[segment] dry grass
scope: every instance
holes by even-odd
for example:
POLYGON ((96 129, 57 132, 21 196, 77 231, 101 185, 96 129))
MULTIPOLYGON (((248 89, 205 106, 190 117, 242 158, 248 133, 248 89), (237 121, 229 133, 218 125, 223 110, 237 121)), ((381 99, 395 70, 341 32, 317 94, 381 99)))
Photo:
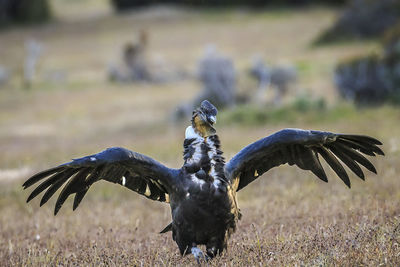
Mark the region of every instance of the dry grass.
MULTIPOLYGON (((117 186, 104 183, 94 185, 77 211, 72 212, 69 200, 56 218, 52 214, 54 200, 39 209, 37 199, 28 205, 24 202, 29 192, 21 191, 22 178, 17 170, 39 170, 75 157, 99 151, 106 147, 120 145, 151 156, 172 167, 179 167, 185 125, 168 125, 168 117, 175 105, 192 97, 200 87, 195 81, 186 81, 168 85, 147 85, 121 86, 108 84, 104 79, 105 65, 116 56, 115 50, 139 28, 148 28, 151 34, 151 49, 176 65, 191 71, 205 44, 212 42, 234 58, 239 70, 244 70, 254 53, 264 53, 272 63, 293 62, 300 67, 300 84, 310 92, 328 97, 331 104, 335 102, 335 94, 331 80, 331 72, 338 59, 375 49, 376 44, 357 43, 314 49, 309 48, 308 44, 320 30, 328 25, 334 16, 334 12, 323 9, 307 9, 300 12, 283 10, 252 13, 236 11, 226 11, 222 13, 168 10, 164 13, 152 10, 142 13, 129 14, 119 17, 105 15, 73 22, 67 15, 53 25, 27 29, 13 29, 0 35, 0 63, 12 65, 18 70, 22 47, 22 41, 29 36, 38 36, 46 43, 46 58, 41 67, 43 72, 54 68, 66 70, 68 79, 67 83, 55 84, 40 80, 31 91, 20 90, 18 78, 14 77, 11 85, 0 92, 0 178, 0 266, 29 265, 112 265, 175 266, 196 265, 192 257, 180 258, 177 248, 169 234, 161 235, 157 234, 170 220, 169 207, 145 199, 117 186), (2 179, 8 175, 19 179, 2 179)), ((295 127, 368 134, 382 139, 387 157, 373 160, 379 172, 378 176, 368 173, 366 183, 352 176, 353 187, 350 191, 330 172, 330 184, 320 182, 310 174, 295 168, 283 167, 273 170, 239 193, 239 203, 244 216, 229 243, 229 249, 221 256, 210 262, 209 266, 310 265, 372 265, 396 266, 400 264, 400 185, 397 178, 400 168, 400 111, 392 106, 366 110, 354 110, 318 121, 301 115, 293 121, 283 121, 277 124, 245 126, 222 123, 218 128, 226 158, 230 157, 246 144, 284 127, 295 127)), ((239 81, 243 87, 248 86, 245 76, 239 81)))

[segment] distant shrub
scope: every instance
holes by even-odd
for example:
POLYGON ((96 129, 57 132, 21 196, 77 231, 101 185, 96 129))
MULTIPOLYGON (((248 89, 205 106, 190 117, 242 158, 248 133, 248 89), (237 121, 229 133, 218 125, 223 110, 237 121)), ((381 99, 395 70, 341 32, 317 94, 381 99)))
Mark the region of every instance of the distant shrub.
POLYGON ((383 37, 383 46, 384 50, 383 52, 385 60, 385 61, 389 66, 393 67, 400 62, 400 22, 387 31, 385 33, 383 37))
POLYGON ((129 9, 136 7, 139 7, 149 5, 153 3, 153 1, 143 0, 111 0, 111 3, 115 10, 116 9, 117 11, 121 11, 129 9))
POLYGON ((316 111, 322 111, 326 109, 326 103, 324 99, 322 98, 317 99, 313 99, 309 96, 307 95, 303 95, 301 96, 296 98, 292 104, 294 109, 301 112, 316 111))
POLYGON ((339 64, 335 71, 335 82, 340 94, 346 99, 362 105, 379 104, 386 102, 396 103, 400 104, 400 23, 398 25, 386 33, 383 41, 384 47, 384 51, 379 55, 370 55, 346 61, 339 64))
POLYGON ((334 25, 317 38, 315 42, 317 44, 327 43, 335 41, 339 41, 351 39, 363 39, 367 38, 378 37, 382 35, 384 31, 395 25, 400 19, 400 1, 396 0, 351 0, 334 25))
POLYGON ((165 1, 155 0, 111 0, 112 4, 117 11, 121 11, 138 7, 144 6, 148 6, 154 4, 176 4, 190 6, 218 7, 240 6, 259 7, 270 5, 282 5, 299 6, 316 3, 323 4, 339 5, 345 3, 346 0, 285 0, 282 1, 278 0, 247 0, 249 1, 241 0, 212 0, 208 1, 200 0, 169 0, 165 1))
POLYGON ((311 121, 319 120, 321 116, 325 116, 327 109, 326 103, 322 98, 318 99, 313 99, 307 95, 296 98, 292 103, 277 108, 273 106, 267 106, 263 107, 252 105, 242 105, 230 110, 223 111, 220 116, 222 122, 229 124, 236 124, 259 125, 270 123, 275 124, 285 122, 293 122, 299 120, 313 120, 311 121))
POLYGON ((48 0, 0 0, 0 25, 7 25, 15 23, 22 23, 27 24, 40 23, 49 20, 51 16, 51 12, 48 0))
POLYGON ((336 69, 334 79, 336 85, 341 96, 348 100, 353 101, 358 104, 378 104, 384 102, 391 90, 391 86, 389 76, 389 70, 379 57, 375 55, 359 58, 358 58, 339 64, 336 69))

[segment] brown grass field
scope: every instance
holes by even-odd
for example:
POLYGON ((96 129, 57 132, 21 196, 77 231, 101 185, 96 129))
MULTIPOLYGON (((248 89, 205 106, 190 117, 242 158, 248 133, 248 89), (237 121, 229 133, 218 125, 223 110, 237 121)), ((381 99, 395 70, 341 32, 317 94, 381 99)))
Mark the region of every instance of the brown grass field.
POLYGON ((122 146, 150 156, 172 167, 180 167, 184 130, 189 122, 171 125, 169 118, 176 105, 193 97, 202 88, 194 79, 166 84, 148 84, 118 85, 107 82, 105 73, 107 64, 118 57, 118 49, 140 29, 147 29, 150 34, 150 55, 172 62, 175 67, 194 72, 197 61, 207 43, 214 43, 226 54, 232 57, 238 70, 240 90, 251 95, 254 85, 244 73, 253 54, 262 54, 273 64, 294 63, 299 69, 299 91, 326 98, 329 107, 320 114, 312 111, 261 123, 235 123, 231 120, 224 122, 222 118, 230 118, 230 110, 222 112, 217 127, 227 159, 249 143, 285 127, 293 127, 371 135, 383 141, 386 156, 372 159, 379 174, 366 173, 365 183, 351 174, 352 186, 351 191, 329 170, 329 184, 321 182, 310 173, 293 167, 284 166, 271 170, 238 194, 243 217, 224 254, 209 262, 209 266, 400 266, 400 110, 393 105, 359 110, 338 99, 332 81, 332 71, 339 60, 379 49, 376 42, 355 42, 316 48, 308 46, 315 36, 333 21, 336 11, 323 8, 309 8, 300 10, 278 9, 253 12, 240 10, 204 11, 158 8, 116 16, 98 2, 86 0, 80 7, 78 2, 54 1, 58 19, 52 24, 23 29, 13 28, 0 33, 0 64, 10 65, 18 74, 23 56, 23 41, 33 35, 45 44, 45 54, 39 67, 41 73, 55 69, 65 70, 67 78, 65 82, 55 83, 39 78, 30 90, 23 90, 17 74, 0 93, 0 266, 178 266, 197 265, 192 256, 182 258, 170 234, 157 234, 171 219, 168 205, 148 200, 126 189, 103 182, 94 185, 76 211, 72 213, 72 201, 67 201, 57 217, 53 217, 54 199, 40 209, 37 199, 26 205, 25 201, 31 190, 22 191, 21 183, 36 171, 113 146, 122 146), (82 15, 87 6, 94 5, 89 17, 82 15))

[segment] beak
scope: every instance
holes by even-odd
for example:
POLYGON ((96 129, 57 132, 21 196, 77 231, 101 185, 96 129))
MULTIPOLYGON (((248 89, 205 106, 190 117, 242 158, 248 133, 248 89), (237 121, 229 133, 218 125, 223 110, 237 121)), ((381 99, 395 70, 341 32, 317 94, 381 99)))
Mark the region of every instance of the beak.
POLYGON ((213 124, 215 124, 217 120, 216 117, 217 116, 210 116, 209 119, 212 123, 213 124))

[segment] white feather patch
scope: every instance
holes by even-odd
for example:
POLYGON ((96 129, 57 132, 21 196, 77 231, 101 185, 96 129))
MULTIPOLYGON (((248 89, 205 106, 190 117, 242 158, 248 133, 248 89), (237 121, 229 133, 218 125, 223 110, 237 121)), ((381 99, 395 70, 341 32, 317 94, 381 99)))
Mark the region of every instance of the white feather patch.
POLYGON ((200 179, 197 178, 195 174, 192 174, 191 177, 192 181, 200 185, 202 185, 206 182, 204 180, 200 179))
POLYGON ((186 129, 185 134, 185 139, 204 139, 197 133, 196 133, 192 126, 188 126, 186 129))
POLYGON ((211 169, 209 175, 214 179, 213 184, 214 187, 217 188, 219 187, 221 183, 218 177, 218 175, 215 169, 216 162, 214 158, 217 154, 217 150, 215 144, 212 140, 208 139, 206 141, 209 147, 208 156, 210 159, 211 169))
POLYGON ((196 163, 200 161, 202 156, 201 149, 201 144, 204 140, 203 136, 202 138, 198 133, 196 133, 192 126, 188 126, 186 129, 185 134, 185 139, 195 139, 197 140, 193 141, 192 145, 195 149, 195 150, 191 158, 187 160, 187 163, 192 164, 192 163, 196 163))
POLYGON ((122 178, 122 184, 124 187, 126 183, 126 179, 124 175, 122 178))
POLYGON ((210 158, 211 162, 211 163, 216 162, 213 159, 213 158, 217 153, 215 145, 213 141, 209 139, 206 140, 208 141, 206 141, 208 145, 210 150, 208 152, 208 157, 210 158))
POLYGON ((147 183, 146 186, 146 191, 144 193, 145 196, 149 197, 151 194, 150 188, 149 187, 147 183))
POLYGON ((221 183, 219 179, 214 179, 213 184, 215 188, 218 188, 221 183))
POLYGON ((90 161, 96 161, 96 158, 94 157, 90 157, 90 161))
POLYGON ((192 164, 192 163, 196 163, 200 162, 201 158, 202 158, 201 141, 194 141, 192 144, 193 147, 194 145, 195 150, 192 156, 192 157, 187 160, 187 163, 192 164))

